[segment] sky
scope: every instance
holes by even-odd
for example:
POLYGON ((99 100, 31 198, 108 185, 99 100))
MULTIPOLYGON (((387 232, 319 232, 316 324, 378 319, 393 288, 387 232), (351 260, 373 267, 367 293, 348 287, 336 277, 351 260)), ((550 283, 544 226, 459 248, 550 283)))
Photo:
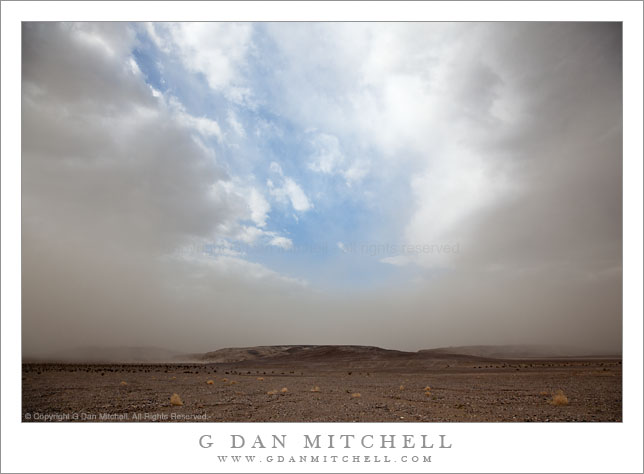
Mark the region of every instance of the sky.
POLYGON ((406 350, 469 344, 537 344, 570 345, 594 351, 620 351, 622 338, 622 41, 620 23, 22 23, 22 339, 24 356, 42 356, 78 346, 151 346, 189 352, 209 351, 224 347, 281 344, 363 344, 406 350))

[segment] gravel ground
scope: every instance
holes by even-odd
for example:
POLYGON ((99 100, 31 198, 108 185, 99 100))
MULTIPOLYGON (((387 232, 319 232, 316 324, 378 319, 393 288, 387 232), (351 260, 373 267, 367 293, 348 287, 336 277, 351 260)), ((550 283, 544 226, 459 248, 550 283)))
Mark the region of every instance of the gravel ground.
POLYGON ((113 421, 305 422, 576 422, 622 421, 622 385, 621 360, 607 360, 461 362, 440 367, 389 367, 384 371, 374 370, 373 364, 362 367, 352 364, 343 369, 335 363, 330 368, 320 364, 291 367, 203 364, 95 365, 65 364, 23 364, 23 421, 113 421), (560 390, 566 396, 568 404, 552 404, 553 394, 560 390), (173 406, 169 400, 176 392, 183 406, 173 406))

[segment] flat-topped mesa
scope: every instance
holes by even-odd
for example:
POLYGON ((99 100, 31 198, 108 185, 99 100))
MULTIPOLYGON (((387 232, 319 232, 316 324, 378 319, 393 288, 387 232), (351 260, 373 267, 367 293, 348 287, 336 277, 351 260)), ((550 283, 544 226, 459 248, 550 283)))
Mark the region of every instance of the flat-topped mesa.
POLYGON ((204 354, 201 360, 217 363, 230 363, 263 359, 286 359, 309 360, 316 359, 337 360, 350 360, 354 359, 369 360, 382 358, 415 357, 419 353, 385 349, 373 346, 347 345, 281 345, 277 346, 261 346, 234 348, 226 348, 204 354))

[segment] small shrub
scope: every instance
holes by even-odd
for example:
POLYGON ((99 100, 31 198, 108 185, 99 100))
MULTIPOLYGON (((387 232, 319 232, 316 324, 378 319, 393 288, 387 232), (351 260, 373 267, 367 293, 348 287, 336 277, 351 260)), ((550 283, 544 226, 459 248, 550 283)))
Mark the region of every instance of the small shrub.
POLYGON ((122 386, 126 386, 127 384, 127 382, 123 381, 121 381, 120 384, 122 386))
POLYGON ((553 396, 551 401, 549 403, 555 406, 561 406, 568 405, 569 401, 565 394, 564 394, 562 390, 558 390, 553 396))
POLYGON ((212 380, 208 380, 206 383, 209 385, 213 385, 214 383, 214 381, 212 380))
POLYGON ((357 393, 352 393, 351 396, 353 398, 361 398, 361 394, 356 392, 357 393))
POLYGON ((268 391, 267 394, 270 395, 276 395, 278 393, 277 390, 270 390, 272 391, 268 391))
POLYGON ((238 383, 239 382, 232 380, 234 381, 230 381, 230 385, 234 385, 238 383))
POLYGON ((400 385, 399 389, 402 391, 402 389, 403 391, 405 387, 403 386, 405 385, 400 385))
POLYGON ((170 398, 170 401, 171 405, 176 406, 183 406, 183 403, 178 394, 174 393, 170 398))
POLYGON ((426 386, 424 389, 425 392, 429 392, 431 390, 430 386, 426 386))
POLYGON ((311 390, 311 392, 319 392, 320 390, 321 389, 317 386, 314 386, 311 390))
POLYGON ((228 380, 227 378, 223 378, 222 381, 223 382, 225 383, 229 381, 228 380))
POLYGON ((282 393, 286 393, 288 392, 288 388, 287 387, 283 387, 281 390, 282 393))

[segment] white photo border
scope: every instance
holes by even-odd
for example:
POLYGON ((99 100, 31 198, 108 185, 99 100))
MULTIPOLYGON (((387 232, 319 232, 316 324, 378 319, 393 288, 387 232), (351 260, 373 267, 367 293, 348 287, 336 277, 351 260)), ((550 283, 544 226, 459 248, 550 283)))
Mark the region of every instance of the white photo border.
MULTIPOLYGON (((2 2, 2 175, 2 349, 2 472, 328 472, 332 471, 375 472, 642 472, 642 55, 642 2, 2 2), (21 348, 20 343, 21 313, 20 155, 21 21, 173 21, 192 20, 239 21, 623 21, 624 133, 623 179, 624 253, 623 423, 479 423, 358 423, 237 423, 95 424, 21 423, 21 348), (292 447, 286 457, 312 454, 300 446, 303 434, 445 435, 453 448, 432 451, 432 464, 400 462, 400 450, 394 450, 399 463, 276 463, 220 463, 216 456, 230 454, 230 434, 243 434, 248 438, 287 434, 292 447), (211 434, 215 449, 200 448, 199 437, 211 434)), ((386 455, 386 450, 353 449, 333 455, 386 455)), ((256 450, 241 449, 231 454, 254 455, 256 450)), ((265 458, 286 453, 259 453, 265 458)))

